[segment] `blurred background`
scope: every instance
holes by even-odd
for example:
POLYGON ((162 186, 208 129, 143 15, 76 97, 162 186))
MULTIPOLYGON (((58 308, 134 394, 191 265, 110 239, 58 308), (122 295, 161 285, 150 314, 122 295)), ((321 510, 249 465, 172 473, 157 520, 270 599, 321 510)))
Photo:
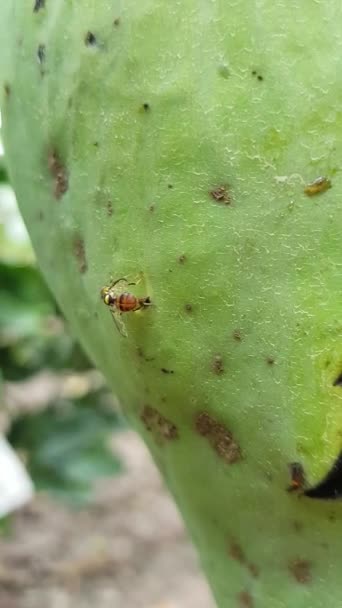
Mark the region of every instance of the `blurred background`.
POLYGON ((213 608, 213 602, 178 514, 142 442, 128 427, 102 376, 91 364, 69 332, 68 325, 42 279, 10 185, 0 137, 0 608, 131 608, 213 608))

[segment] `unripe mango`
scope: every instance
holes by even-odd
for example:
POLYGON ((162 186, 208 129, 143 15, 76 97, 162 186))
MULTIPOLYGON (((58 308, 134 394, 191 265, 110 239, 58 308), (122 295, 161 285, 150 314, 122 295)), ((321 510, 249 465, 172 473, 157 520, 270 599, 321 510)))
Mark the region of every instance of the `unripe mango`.
POLYGON ((4 125, 3 134, 10 176, 42 270, 73 330, 120 399, 127 416, 146 441, 184 517, 220 608, 335 608, 342 605, 341 504, 328 498, 339 493, 338 478, 322 484, 339 457, 342 441, 341 271, 342 267, 341 156, 342 149, 341 88, 342 3, 338 0, 293 3, 240 1, 90 0, 5 0, 0 7, 0 93, 4 125), (114 313, 119 330, 100 295, 101 289, 120 277, 137 285, 116 287, 140 297, 149 297, 152 305, 135 312, 114 313))

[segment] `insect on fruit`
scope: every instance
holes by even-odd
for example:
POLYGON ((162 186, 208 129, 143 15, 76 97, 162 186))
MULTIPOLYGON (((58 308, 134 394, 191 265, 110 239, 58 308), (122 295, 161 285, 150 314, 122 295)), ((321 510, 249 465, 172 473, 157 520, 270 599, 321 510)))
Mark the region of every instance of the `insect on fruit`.
POLYGON ((291 482, 287 489, 288 492, 299 492, 304 490, 306 485, 305 478, 304 470, 302 465, 298 462, 292 462, 289 466, 291 482))
POLYGON ((332 187, 331 181, 327 178, 326 177, 320 176, 310 183, 304 188, 304 193, 309 196, 313 196, 322 193, 326 191, 332 187))
POLYGON ((100 294, 103 301, 110 309, 113 319, 119 331, 122 335, 127 336, 125 329, 120 319, 121 314, 129 312, 134 312, 142 309, 152 304, 149 297, 138 297, 129 292, 116 291, 115 287, 120 283, 125 283, 129 286, 137 283, 129 283, 125 278, 121 278, 114 281, 108 286, 104 286, 101 290, 100 294))

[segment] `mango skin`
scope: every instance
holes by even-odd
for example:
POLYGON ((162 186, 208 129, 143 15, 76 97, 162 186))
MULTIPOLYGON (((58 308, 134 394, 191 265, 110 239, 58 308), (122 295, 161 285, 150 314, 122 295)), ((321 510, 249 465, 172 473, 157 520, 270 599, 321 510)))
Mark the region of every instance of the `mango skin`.
POLYGON ((45 277, 76 334, 119 397, 128 418, 145 439, 178 504, 197 547, 219 607, 266 608, 334 608, 341 604, 341 503, 314 500, 288 492, 290 463, 301 462, 309 485, 315 485, 327 474, 342 449, 341 388, 336 382, 342 370, 341 323, 341 151, 342 144, 341 91, 341 4, 338 0, 294 3, 231 1, 167 3, 161 0, 87 0, 77 3, 70 0, 6 0, 0 7, 0 84, 4 142, 11 179, 45 277), (152 309, 125 315, 127 338, 121 336, 99 296, 101 287, 121 276, 141 279, 133 293, 152 298, 152 309), (305 186, 322 174, 331 180, 332 188, 312 198, 304 194, 305 186))

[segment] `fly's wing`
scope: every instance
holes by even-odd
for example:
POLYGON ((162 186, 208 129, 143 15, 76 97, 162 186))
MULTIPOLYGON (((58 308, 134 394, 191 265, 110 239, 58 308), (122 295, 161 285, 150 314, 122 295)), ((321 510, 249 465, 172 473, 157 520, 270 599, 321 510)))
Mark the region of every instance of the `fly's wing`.
POLYGON ((110 310, 113 321, 115 324, 117 329, 122 336, 127 338, 127 332, 120 313, 115 310, 110 309, 112 310, 110 310))

